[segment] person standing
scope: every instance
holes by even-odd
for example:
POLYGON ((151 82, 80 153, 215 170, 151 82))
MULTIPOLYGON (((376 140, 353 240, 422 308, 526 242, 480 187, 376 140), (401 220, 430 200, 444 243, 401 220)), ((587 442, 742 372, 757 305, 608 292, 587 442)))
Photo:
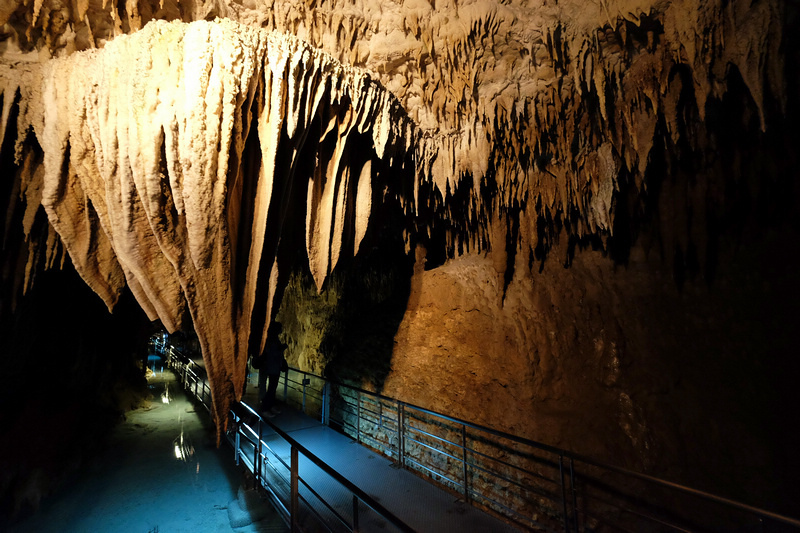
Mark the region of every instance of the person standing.
POLYGON ((265 347, 261 357, 262 362, 259 369, 259 380, 260 410, 263 414, 269 417, 274 416, 280 412, 276 404, 276 394, 281 371, 287 369, 284 353, 288 346, 279 339, 282 329, 282 323, 275 321, 269 328, 265 347))

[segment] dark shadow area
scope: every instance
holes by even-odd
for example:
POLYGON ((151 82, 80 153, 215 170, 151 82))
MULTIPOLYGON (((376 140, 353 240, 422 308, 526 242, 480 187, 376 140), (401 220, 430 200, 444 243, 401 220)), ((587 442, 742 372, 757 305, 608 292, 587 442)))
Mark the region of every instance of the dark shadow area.
POLYGON ((768 107, 765 111, 770 118, 766 132, 761 131, 757 106, 737 69, 731 65, 727 78, 727 91, 721 99, 708 99, 704 123, 699 119, 691 74, 686 67, 675 67, 670 80, 681 83, 682 91, 678 106, 677 139, 669 133, 663 115, 659 118, 646 172, 648 186, 642 191, 634 182, 633 177, 624 171, 619 175, 619 189, 614 198, 614 230, 607 242, 608 255, 618 264, 627 265, 632 246, 641 246, 648 255, 654 250, 671 271, 673 280, 680 291, 686 282, 702 279, 709 287, 714 284, 719 264, 720 243, 725 240, 730 247, 743 247, 758 241, 766 232, 777 231, 790 233, 798 230, 794 194, 798 172, 798 163, 793 149, 798 137, 790 127, 797 113, 791 100, 786 114, 768 107))
MULTIPOLYGON (((0 172, 4 179, 0 179, 0 213, 4 214, 0 218, 0 323, 12 313, 22 292, 25 265, 27 260, 28 250, 21 227, 24 215, 24 210, 19 200, 20 190, 20 181, 17 175, 19 169, 14 160, 14 145, 17 134, 18 105, 16 101, 11 107, 7 129, 0 151, 0 172)), ((36 242, 40 241, 43 233, 41 226, 41 216, 32 230, 30 240, 36 242)), ((40 162, 44 157, 38 145, 31 149, 40 162)), ((0 94, 0 103, 3 103, 4 96, 0 94)), ((15 100, 18 101, 18 96, 15 92, 15 100)))
POLYGON ((405 312, 409 296, 413 259, 404 253, 404 244, 396 231, 392 232, 384 226, 376 230, 383 238, 368 244, 368 248, 358 255, 340 279, 341 293, 338 306, 331 320, 330 327, 319 348, 329 358, 324 374, 332 380, 348 383, 370 384, 379 392, 391 369, 391 359, 394 347, 394 337, 405 312))
MULTIPOLYGON (((679 138, 671 136, 663 119, 659 120, 647 170, 647 190, 639 190, 629 176, 621 176, 619 192, 615 196, 615 232, 608 240, 608 253, 617 264, 625 268, 664 267, 678 295, 664 316, 663 328, 673 328, 677 342, 667 373, 683 377, 673 382, 676 398, 694 385, 697 403, 662 405, 664 414, 673 409, 684 438, 715 444, 713 456, 702 457, 690 446, 682 450, 685 472, 659 471, 653 473, 680 481, 724 496, 789 515, 797 515, 800 437, 793 426, 800 400, 796 379, 800 372, 794 332, 800 311, 800 281, 795 271, 800 255, 796 244, 800 236, 800 207, 797 195, 800 166, 795 148, 800 140, 794 125, 799 116, 796 99, 790 97, 784 110, 769 93, 765 98, 766 131, 762 131, 758 108, 737 68, 729 66, 726 92, 722 98, 707 100, 704 123, 699 121, 689 72, 679 67, 671 76, 682 81, 684 93, 679 101, 679 138), (634 265, 630 252, 638 246, 646 255, 634 265), (735 433, 740 437, 735 445, 725 446, 735 433), (704 430, 689 430, 691 423, 704 426, 704 430), (674 327, 686 323, 686 330, 674 327)), ((797 94, 796 75, 787 73, 786 95, 797 94)), ((786 68, 797 64, 797 53, 786 68)), ((797 37, 790 36, 788 42, 797 44, 797 37)), ((668 295, 666 287, 653 288, 668 295)))
MULTIPOLYGON (((397 161, 393 167, 387 163, 373 160, 372 198, 373 203, 369 226, 356 255, 352 256, 355 244, 349 236, 342 244, 342 253, 336 266, 318 293, 310 272, 305 244, 305 209, 289 210, 282 234, 279 255, 282 299, 278 318, 282 321, 291 356, 294 347, 299 351, 315 353, 320 366, 308 369, 334 380, 357 385, 369 384, 379 390, 390 370, 395 335, 407 307, 414 257, 406 253, 403 234, 409 223, 398 192, 392 189, 392 184, 402 182, 397 173, 404 173, 397 161)), ((305 206, 306 184, 302 179, 293 189, 288 203, 293 206, 305 206)), ((306 158, 306 168, 299 168, 297 176, 307 176, 312 169, 313 158, 306 158)), ((354 149, 351 158, 357 169, 366 153, 354 149)), ((354 146, 367 142, 366 138, 355 138, 354 146)))
POLYGON ((4 428, 0 445, 0 524, 36 510, 41 499, 64 484, 101 448, 111 429, 126 411, 139 403, 146 392, 142 361, 146 354, 150 324, 128 291, 124 293, 113 314, 109 314, 104 304, 82 281, 67 260, 62 271, 50 270, 39 273, 36 284, 20 302, 15 312, 0 323, 0 352, 3 356, 3 387, 0 391, 0 425, 4 428))
MULTIPOLYGON (((35 510, 41 500, 68 480, 73 473, 90 459, 124 411, 138 402, 146 391, 142 365, 146 357, 146 345, 150 324, 128 290, 123 292, 113 315, 77 274, 58 239, 54 237, 43 208, 39 205, 27 206, 19 194, 28 186, 35 192, 36 184, 22 184, 19 167, 14 159, 18 107, 12 105, 0 162, 0 209, 4 214, 0 219, 0 361, 4 385, 0 389, 0 512, 0 530, 13 518, 24 516, 35 510), (25 236, 22 225, 27 219, 30 232, 25 236)), ((30 150, 20 165, 40 165, 43 155, 32 134, 26 141, 30 150)))

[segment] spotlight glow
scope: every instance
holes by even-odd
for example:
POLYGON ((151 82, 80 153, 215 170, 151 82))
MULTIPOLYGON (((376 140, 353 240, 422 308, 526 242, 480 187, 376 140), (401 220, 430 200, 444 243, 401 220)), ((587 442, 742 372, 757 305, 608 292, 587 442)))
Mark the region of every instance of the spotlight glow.
POLYGON ((171 403, 171 396, 169 392, 169 385, 165 383, 165 389, 161 396, 161 399, 162 403, 167 404, 171 403))
POLYGON ((180 435, 173 440, 175 458, 184 462, 188 462, 191 457, 194 456, 195 450, 190 439, 184 435, 183 429, 181 429, 180 435))

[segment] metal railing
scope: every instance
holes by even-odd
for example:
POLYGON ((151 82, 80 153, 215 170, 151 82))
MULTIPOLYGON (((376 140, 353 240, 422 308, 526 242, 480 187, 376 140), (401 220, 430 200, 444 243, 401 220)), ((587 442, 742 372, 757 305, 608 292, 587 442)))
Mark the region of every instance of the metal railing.
POLYGON ((610 465, 564 450, 495 430, 352 386, 333 382, 310 373, 291 368, 282 378, 284 401, 390 458, 400 467, 414 471, 462 495, 465 501, 489 511, 522 528, 572 532, 604 530, 629 532, 646 531, 746 531, 765 532, 800 531, 800 520, 788 517, 678 484, 610 465))
POLYGON ((377 501, 336 471, 316 455, 271 421, 264 419, 248 405, 242 402, 232 409, 231 416, 233 422, 232 437, 235 443, 237 462, 246 456, 245 464, 252 470, 257 479, 268 491, 287 517, 293 531, 302 529, 300 522, 304 514, 301 510, 301 503, 306 514, 313 514, 317 520, 316 525, 321 525, 330 531, 335 530, 330 525, 330 517, 334 517, 340 526, 349 531, 358 531, 362 504, 402 532, 414 530, 377 501), (352 506, 348 517, 339 511, 314 488, 312 482, 308 482, 299 475, 299 459, 301 454, 350 494, 352 506), (265 426, 277 434, 289 448, 289 464, 276 447, 263 439, 265 426), (247 439, 248 445, 242 446, 242 438, 247 439), (280 490, 280 484, 284 485, 288 490, 280 490), (319 507, 316 502, 322 503, 322 513, 319 507), (309 502, 309 496, 313 497, 314 502, 309 502), (301 487, 307 495, 301 495, 301 487))
POLYGON ((193 394, 206 408, 210 413, 211 401, 212 403, 210 387, 207 381, 207 377, 205 369, 196 364, 193 360, 185 355, 172 345, 170 345, 162 352, 166 355, 168 367, 177 372, 185 389, 193 394))
MULTIPOLYGON (((315 520, 310 528, 315 531, 322 527, 330 531, 342 530, 358 532, 364 506, 400 531, 409 532, 414 530, 368 494, 344 477, 287 433, 270 421, 263 418, 250 406, 241 401, 230 410, 229 429, 226 434, 227 440, 234 450, 236 465, 243 464, 253 474, 257 483, 268 492, 273 503, 290 526, 292 531, 300 531, 309 528, 308 522, 315 520), (348 513, 342 513, 317 490, 301 476, 299 467, 301 454, 351 495, 351 507, 348 513), (264 439, 264 428, 269 428, 282 439, 288 448, 289 463, 282 453, 264 439)), ((204 369, 171 345, 166 351, 168 366, 178 374, 185 390, 191 393, 210 411, 211 397, 204 369)), ((289 392, 285 386, 284 396, 289 392)))
MULTIPOLYGON (((610 465, 551 446, 515 436, 355 387, 335 382, 292 368, 281 376, 283 401, 394 460, 398 467, 412 470, 463 496, 464 500, 524 529, 573 532, 606 531, 713 531, 800 532, 799 520, 657 478, 610 465)), ((293 448, 316 464, 320 460, 269 421, 263 419, 244 403, 230 412, 236 429, 230 437, 237 454, 260 481, 266 481, 267 466, 283 465, 290 474, 297 465, 287 464, 259 437, 263 423, 272 428, 293 448), (245 421, 241 408, 248 412, 249 421, 245 421)), ((358 529, 357 500, 381 514, 382 507, 335 473, 328 473, 353 492, 354 510, 349 520, 323 501, 328 517, 321 516, 303 497, 297 498, 295 474, 278 476, 289 488, 289 508, 281 502, 287 517, 295 516, 300 500, 323 523, 332 516, 348 530, 358 529)), ((182 381, 207 407, 211 404, 206 383, 192 361, 179 366, 182 381)), ((273 484, 265 483, 277 503, 282 501, 273 484)), ((309 484, 303 489, 318 500, 322 499, 309 484)))

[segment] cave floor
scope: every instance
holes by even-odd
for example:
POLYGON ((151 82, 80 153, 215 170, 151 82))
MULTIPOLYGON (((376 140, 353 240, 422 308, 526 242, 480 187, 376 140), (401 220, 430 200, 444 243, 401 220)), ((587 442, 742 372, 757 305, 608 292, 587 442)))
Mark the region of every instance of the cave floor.
POLYGON ((198 411, 187 398, 174 375, 166 369, 147 378, 152 397, 145 406, 127 413, 126 420, 115 428, 105 451, 57 492, 43 500, 37 512, 11 525, 8 533, 41 532, 113 531, 119 533, 225 531, 246 532, 289 531, 284 522, 271 507, 265 519, 233 529, 228 507, 236 505, 244 480, 241 468, 235 465, 232 450, 225 443, 216 448, 214 427, 207 413, 198 411))

